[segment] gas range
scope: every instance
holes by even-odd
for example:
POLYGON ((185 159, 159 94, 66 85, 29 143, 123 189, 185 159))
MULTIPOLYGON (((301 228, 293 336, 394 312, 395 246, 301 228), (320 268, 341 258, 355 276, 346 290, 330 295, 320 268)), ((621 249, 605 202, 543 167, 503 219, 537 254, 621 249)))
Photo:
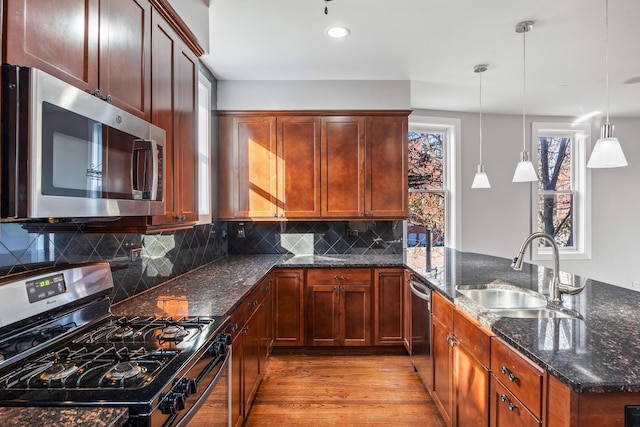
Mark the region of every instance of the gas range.
MULTIPOLYGON (((40 271, 35 275, 19 275, 0 283, 0 313, 7 309, 10 313, 0 314, 0 406, 125 406, 129 408, 130 426, 183 425, 207 396, 218 376, 225 375, 230 355, 230 339, 228 335, 216 333, 225 319, 220 317, 157 318, 153 317, 116 317, 111 314, 108 295, 112 286, 109 263, 90 263, 59 270, 40 271), (19 319, 19 312, 29 312, 28 318, 19 319)), ((219 425, 227 425, 226 419, 219 425)))

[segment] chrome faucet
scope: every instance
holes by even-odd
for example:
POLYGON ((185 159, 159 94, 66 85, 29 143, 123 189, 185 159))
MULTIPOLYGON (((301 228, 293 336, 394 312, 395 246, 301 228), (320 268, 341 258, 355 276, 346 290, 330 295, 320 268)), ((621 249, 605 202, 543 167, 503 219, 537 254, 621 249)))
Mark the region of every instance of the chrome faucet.
POLYGON ((522 270, 523 257, 525 253, 528 244, 534 240, 540 238, 548 241, 551 245, 553 253, 553 258, 554 262, 553 269, 553 277, 549 292, 549 302, 557 304, 562 304, 562 294, 567 294, 574 295, 582 291, 583 287, 579 287, 577 288, 560 282, 559 273, 559 248, 553 237, 545 233, 539 232, 535 232, 528 236, 524 241, 517 256, 513 260, 511 267, 515 270, 522 270))

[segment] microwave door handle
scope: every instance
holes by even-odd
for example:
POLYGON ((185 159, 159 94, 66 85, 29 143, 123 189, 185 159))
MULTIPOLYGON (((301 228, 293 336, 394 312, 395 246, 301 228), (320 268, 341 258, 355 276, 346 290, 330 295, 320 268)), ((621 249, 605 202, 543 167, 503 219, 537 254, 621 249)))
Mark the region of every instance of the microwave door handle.
POLYGON ((149 199, 149 191, 150 193, 147 167, 148 167, 148 160, 149 152, 152 151, 151 146, 151 141, 143 140, 134 140, 132 155, 132 184, 134 199, 149 199))
POLYGON ((159 145, 154 142, 156 141, 150 141, 152 149, 151 148, 152 158, 152 175, 150 193, 150 200, 157 200, 159 192, 159 186, 161 182, 159 179, 160 169, 160 159, 161 155, 160 151, 161 149, 159 145))

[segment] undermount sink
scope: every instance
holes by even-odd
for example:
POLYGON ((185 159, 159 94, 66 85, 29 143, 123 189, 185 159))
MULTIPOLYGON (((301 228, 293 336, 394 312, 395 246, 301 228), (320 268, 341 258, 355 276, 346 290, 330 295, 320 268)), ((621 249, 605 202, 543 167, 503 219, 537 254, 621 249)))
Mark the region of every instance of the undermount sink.
POLYGON ((546 300, 545 296, 536 292, 515 287, 510 289, 500 288, 488 288, 470 289, 458 288, 458 291, 470 299, 490 310, 507 309, 537 308, 546 306, 546 300))
POLYGON ((480 286, 457 286, 457 291, 466 297, 494 313, 503 317, 518 318, 583 318, 578 312, 560 306, 556 307, 548 303, 547 298, 542 294, 538 292, 513 285, 499 282, 480 286))

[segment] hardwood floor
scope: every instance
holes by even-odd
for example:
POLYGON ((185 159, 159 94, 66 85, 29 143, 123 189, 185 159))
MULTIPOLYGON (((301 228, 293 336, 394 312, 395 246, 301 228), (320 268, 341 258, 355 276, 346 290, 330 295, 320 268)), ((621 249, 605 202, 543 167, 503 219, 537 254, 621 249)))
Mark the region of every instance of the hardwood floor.
POLYGON ((250 413, 245 423, 246 427, 261 426, 373 426, 377 425, 396 426, 445 427, 443 422, 421 381, 414 371, 408 355, 336 355, 274 354, 270 358, 266 372, 256 396, 250 413))

